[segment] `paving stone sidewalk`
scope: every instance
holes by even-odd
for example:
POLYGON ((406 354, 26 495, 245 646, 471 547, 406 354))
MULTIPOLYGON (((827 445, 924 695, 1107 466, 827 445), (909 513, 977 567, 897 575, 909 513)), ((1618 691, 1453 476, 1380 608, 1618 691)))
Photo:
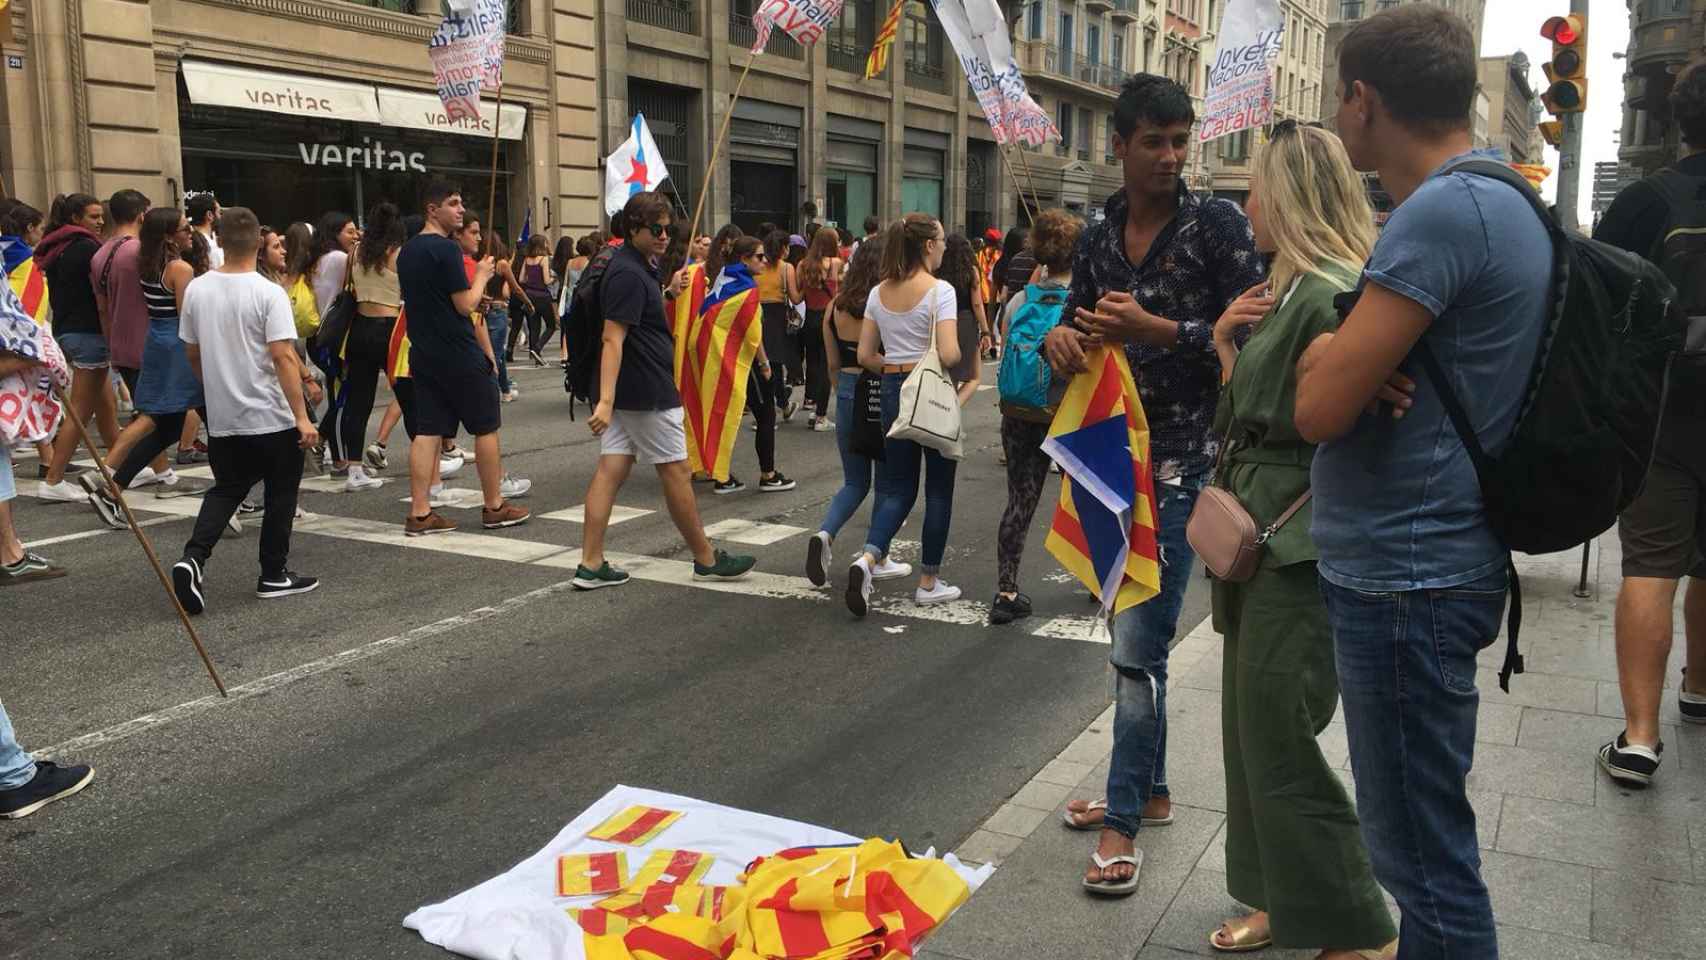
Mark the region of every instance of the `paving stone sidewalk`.
MULTIPOLYGON (((1482 655, 1480 725, 1470 788, 1478 819, 1485 877, 1491 891, 1505 960, 1646 960, 1702 956, 1706 937, 1706 728, 1677 723, 1676 690, 1683 653, 1681 609, 1664 704, 1665 761, 1655 786, 1643 792, 1620 788, 1598 769, 1593 753, 1622 728, 1612 626, 1621 558, 1615 531, 1596 542, 1590 561, 1588 598, 1576 598, 1582 553, 1517 558, 1526 602, 1522 636, 1528 672, 1514 678, 1508 696, 1496 687, 1504 638, 1482 655)), ((928 942, 921 956, 934 960, 1017 960, 1027 958, 1173 960, 1213 954, 1206 937, 1221 919, 1243 911, 1224 891, 1224 789, 1220 720, 1221 646, 1206 621, 1175 646, 1170 663, 1168 777, 1175 802, 1176 824, 1143 831, 1138 841, 1145 854, 1138 893, 1122 901, 1091 898, 1078 885, 1095 837, 1065 829, 1060 820, 1066 799, 1102 797, 1111 738, 1112 707, 997 811, 958 851, 965 860, 1000 864, 991 881, 928 942)), ((1321 737, 1322 748, 1351 784, 1344 726, 1337 720, 1321 737)), ((1312 958, 1314 952, 1269 950, 1261 957, 1312 958)))

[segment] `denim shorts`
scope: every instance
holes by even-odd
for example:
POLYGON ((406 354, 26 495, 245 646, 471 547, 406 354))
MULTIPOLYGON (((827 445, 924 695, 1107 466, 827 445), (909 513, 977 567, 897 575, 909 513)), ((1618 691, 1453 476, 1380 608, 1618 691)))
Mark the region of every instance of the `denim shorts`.
POLYGON ((85 370, 97 370, 106 368, 109 364, 109 351, 107 339, 101 333, 67 332, 56 335, 62 351, 73 367, 85 370))
POLYGON ((2 442, 0 442, 0 504, 16 498, 16 489, 12 462, 9 448, 2 442))

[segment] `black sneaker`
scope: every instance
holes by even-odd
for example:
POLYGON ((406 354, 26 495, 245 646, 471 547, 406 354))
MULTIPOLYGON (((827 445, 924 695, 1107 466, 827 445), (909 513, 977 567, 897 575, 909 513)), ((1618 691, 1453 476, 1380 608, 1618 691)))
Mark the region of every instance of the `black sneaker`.
POLYGON ((625 584, 630 580, 630 576, 626 571, 612 566, 608 561, 604 561, 596 571, 583 565, 578 565, 572 584, 577 590, 592 590, 625 584))
POLYGON ((997 593, 991 607, 990 620, 991 625, 1004 625, 1030 616, 1032 612, 1032 602, 1027 595, 1020 593, 1009 599, 997 593))
POLYGON ((1679 712, 1683 721, 1695 724, 1706 724, 1706 694, 1690 693, 1687 688, 1687 671, 1684 667, 1681 687, 1679 689, 1679 712))
POLYGON ((285 597, 313 592, 319 585, 317 578, 298 575, 286 569, 282 574, 270 577, 264 576, 257 581, 256 596, 265 599, 285 597))
POLYGON ((27 783, 15 789, 0 791, 0 819, 21 819, 34 813, 49 803, 69 797, 83 790, 91 781, 94 773, 93 768, 85 765, 61 766, 51 761, 35 761, 35 776, 27 783))
POLYGON ((827 569, 832 560, 830 534, 821 531, 812 535, 808 543, 808 552, 806 566, 808 579, 814 586, 823 587, 829 582, 827 569))
POLYGON ((737 478, 732 476, 725 482, 715 482, 713 489, 713 493, 717 495, 726 495, 740 492, 746 489, 746 485, 737 478))
POLYGON ((768 477, 761 477, 759 484, 759 492, 785 492, 795 489, 797 485, 795 481, 777 471, 768 477))
POLYGON ((175 564, 171 571, 174 591, 185 612, 191 615, 198 615, 205 610, 203 591, 203 574, 199 563, 186 557, 175 564))
POLYGON ((1663 748, 1662 741, 1653 748, 1628 743, 1625 730, 1615 740, 1603 746, 1598 753, 1599 764, 1613 779, 1628 785, 1644 787, 1650 785, 1659 766, 1663 748))
POLYGON ((103 521, 112 529, 125 529, 127 525, 122 510, 115 499, 109 493, 105 483, 92 473, 86 472, 77 477, 78 484, 89 494, 89 501, 103 521))
POLYGON ((693 579, 703 581, 729 581, 738 580, 746 576, 756 564, 756 558, 751 556, 733 556, 720 549, 715 551, 712 565, 702 565, 695 561, 693 579))

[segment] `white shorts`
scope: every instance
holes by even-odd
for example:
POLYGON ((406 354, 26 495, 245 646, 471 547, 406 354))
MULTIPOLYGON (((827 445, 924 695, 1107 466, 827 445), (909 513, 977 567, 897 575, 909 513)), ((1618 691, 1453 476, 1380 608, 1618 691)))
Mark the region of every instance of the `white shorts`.
POLYGON ((679 462, 687 459, 683 407, 652 411, 613 410, 610 425, 601 436, 601 455, 634 456, 639 463, 653 465, 679 462))

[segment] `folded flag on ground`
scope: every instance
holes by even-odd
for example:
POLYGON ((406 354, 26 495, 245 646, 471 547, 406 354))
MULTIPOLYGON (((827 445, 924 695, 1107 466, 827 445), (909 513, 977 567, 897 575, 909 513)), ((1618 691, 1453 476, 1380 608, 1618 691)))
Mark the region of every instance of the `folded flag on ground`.
POLYGON ((642 846, 650 842, 671 825, 681 818, 683 813, 644 805, 634 805, 611 817, 587 834, 591 839, 633 846, 642 846))
POLYGON ((1090 589, 1110 615, 1150 599, 1159 592, 1160 576, 1157 519, 1147 421, 1123 350, 1103 346, 1088 355, 1088 372, 1074 376, 1051 424, 1042 448, 1061 466, 1064 475, 1059 502, 1045 545, 1052 555, 1090 589))

